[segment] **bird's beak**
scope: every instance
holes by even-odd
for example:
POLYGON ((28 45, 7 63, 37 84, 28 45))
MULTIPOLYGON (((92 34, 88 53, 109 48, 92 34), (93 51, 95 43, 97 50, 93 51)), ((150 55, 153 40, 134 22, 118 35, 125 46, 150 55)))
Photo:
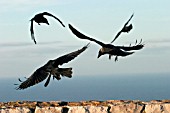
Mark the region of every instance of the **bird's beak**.
POLYGON ((102 54, 98 54, 97 58, 99 58, 101 55, 102 54))

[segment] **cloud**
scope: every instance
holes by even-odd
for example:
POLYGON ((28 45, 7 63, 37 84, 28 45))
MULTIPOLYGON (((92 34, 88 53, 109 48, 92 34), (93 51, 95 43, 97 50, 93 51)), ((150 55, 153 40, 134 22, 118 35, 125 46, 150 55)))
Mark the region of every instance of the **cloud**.
MULTIPOLYGON (((34 46, 34 43, 26 42, 6 42, 2 43, 1 41, 0 46, 0 48, 8 48, 13 47, 11 48, 16 47, 21 47, 34 46)), ((47 42, 39 42, 38 45, 50 45, 59 43, 63 43, 60 41, 49 41, 47 42)), ((35 46, 36 46, 36 45, 35 44, 35 46)))
POLYGON ((0 63, 1 61, 0 67, 1 71, 0 72, 0 77, 4 77, 8 75, 15 76, 28 74, 33 71, 39 67, 43 65, 49 60, 51 59, 52 60, 76 50, 77 50, 84 46, 85 45, 80 44, 76 44, 76 45, 69 42, 47 42, 40 43, 36 45, 32 43, 22 43, 17 42, 13 43, 0 43, 0 54, 1 52, 0 59, 0 63), (10 68, 10 72, 9 70, 10 68))
POLYGON ((16 10, 17 11, 24 11, 29 10, 35 8, 49 6, 53 5, 57 5, 57 1, 55 0, 46 0, 48 1, 42 0, 44 1, 40 0, 33 1, 29 0, 9 0, 11 1, 5 0, 1 0, 0 4, 1 10, 1 12, 8 12, 12 10, 12 11, 16 10))
POLYGON ((165 48, 170 47, 170 39, 166 38, 167 39, 153 39, 145 41, 148 47, 151 48, 165 48))
MULTIPOLYGON (((27 59, 33 59, 39 61, 41 58, 49 60, 49 59, 53 59, 60 56, 70 52, 76 50, 80 48, 85 45, 81 45, 75 44, 77 45, 67 42, 60 42, 56 41, 58 42, 43 42, 39 43, 36 45, 32 43, 26 43, 28 42, 22 43, 18 42, 8 43, 0 43, 0 52, 1 54, 0 59, 5 60, 9 59, 13 60, 20 59, 26 60, 27 59)), ((9 62, 8 62, 9 64, 11 63, 9 62)))
POLYGON ((32 1, 30 0, 9 0, 11 1, 2 0, 0 4, 1 5, 14 6, 18 6, 22 5, 20 6, 25 5, 40 5, 38 6, 47 5, 52 5, 53 3, 57 3, 57 1, 55 0, 47 0, 49 1, 41 0, 32 1))

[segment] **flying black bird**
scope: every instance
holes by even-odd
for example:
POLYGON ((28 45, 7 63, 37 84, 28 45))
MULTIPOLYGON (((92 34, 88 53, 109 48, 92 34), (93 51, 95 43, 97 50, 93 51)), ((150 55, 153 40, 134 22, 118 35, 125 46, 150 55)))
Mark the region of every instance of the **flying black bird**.
POLYGON ((133 54, 135 52, 129 52, 132 50, 139 50, 143 48, 144 46, 145 45, 140 43, 142 43, 142 38, 141 41, 140 40, 139 44, 135 44, 134 46, 115 46, 111 44, 104 44, 104 43, 97 40, 89 37, 83 34, 77 30, 70 24, 69 23, 69 27, 73 34, 77 36, 77 37, 81 39, 85 39, 95 42, 101 46, 103 47, 99 50, 98 55, 98 59, 101 55, 108 54, 109 54, 109 58, 110 60, 112 55, 116 56, 115 59, 116 62, 118 60, 118 56, 122 56, 122 57, 133 54))
POLYGON ((66 77, 71 78, 72 76, 72 68, 60 68, 59 65, 64 65, 62 64, 67 63, 75 58, 80 54, 87 49, 89 44, 88 44, 82 48, 78 50, 62 56, 54 60, 50 60, 43 66, 39 68, 28 78, 27 78, 23 83, 19 78, 20 83, 21 81, 22 83, 15 89, 19 89, 19 90, 28 88, 29 87, 39 83, 40 82, 41 82, 47 78, 47 80, 44 85, 45 87, 49 84, 51 76, 53 76, 53 80, 55 78, 58 80, 60 80, 62 75, 62 77, 66 77))
POLYGON ((134 15, 133 13, 130 18, 124 25, 122 29, 120 30, 112 41, 111 43, 113 43, 119 36, 122 32, 127 33, 133 28, 132 24, 131 23, 128 27, 127 25, 134 15))
POLYGON ((54 18, 59 21, 62 26, 65 27, 65 26, 62 21, 55 16, 47 12, 45 12, 37 14, 30 20, 31 22, 30 30, 32 39, 36 45, 36 43, 37 43, 35 39, 33 27, 33 22, 34 20, 37 24, 38 23, 39 26, 40 24, 41 23, 46 23, 48 26, 49 24, 48 20, 43 16, 50 16, 54 18))

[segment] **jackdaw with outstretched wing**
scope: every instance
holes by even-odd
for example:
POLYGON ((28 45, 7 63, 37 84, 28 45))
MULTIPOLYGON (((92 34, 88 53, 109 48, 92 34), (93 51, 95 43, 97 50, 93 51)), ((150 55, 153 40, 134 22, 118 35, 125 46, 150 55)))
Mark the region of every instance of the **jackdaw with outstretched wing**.
POLYGON ((124 57, 130 55, 134 53, 133 51, 131 53, 131 50, 138 50, 142 49, 144 46, 144 44, 140 43, 143 41, 141 40, 142 41, 138 44, 133 45, 135 46, 115 46, 111 44, 106 44, 102 42, 88 36, 87 36, 80 32, 76 29, 70 24, 69 23, 69 28, 73 34, 77 36, 78 38, 92 41, 100 45, 101 46, 103 47, 99 50, 98 54, 98 58, 103 55, 108 54, 109 54, 109 58, 110 60, 112 55, 116 56, 115 59, 116 62, 118 60, 118 56, 120 56, 124 57))
POLYGON ((16 89, 21 90, 21 89, 25 89, 36 84, 37 84, 41 82, 47 78, 47 79, 44 85, 45 87, 49 84, 51 76, 53 76, 53 80, 55 78, 58 80, 60 80, 62 75, 62 77, 67 77, 71 78, 72 76, 72 68, 60 68, 59 65, 61 66, 62 65, 66 63, 67 63, 75 58, 83 52, 88 48, 89 42, 87 45, 82 48, 78 50, 62 56, 54 60, 50 60, 43 66, 39 68, 28 78, 24 81, 25 82, 19 81, 22 82, 16 89))
POLYGON ((44 12, 42 13, 37 14, 30 20, 31 22, 30 30, 31 34, 31 37, 35 44, 37 43, 35 39, 33 27, 33 22, 34 20, 37 24, 38 23, 39 26, 41 24, 39 23, 44 23, 48 25, 49 25, 49 24, 48 20, 43 16, 49 16, 55 18, 64 28, 65 26, 61 20, 55 16, 50 13, 46 12, 44 12))
POLYGON ((117 39, 122 32, 127 33, 133 28, 132 24, 131 24, 128 26, 127 26, 129 22, 132 18, 134 15, 135 14, 132 14, 128 21, 124 24, 123 28, 119 31, 115 37, 111 42, 112 43, 117 39))

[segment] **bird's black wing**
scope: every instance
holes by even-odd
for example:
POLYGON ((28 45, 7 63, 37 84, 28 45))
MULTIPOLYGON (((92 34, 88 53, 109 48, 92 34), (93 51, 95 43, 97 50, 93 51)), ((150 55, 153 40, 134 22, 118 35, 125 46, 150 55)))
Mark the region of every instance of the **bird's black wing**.
POLYGON ((84 51, 88 48, 89 42, 87 45, 80 49, 76 51, 70 53, 62 56, 54 60, 53 59, 54 63, 53 66, 56 67, 58 67, 58 65, 63 65, 61 64, 67 63, 75 58, 84 51))
POLYGON ((143 44, 138 44, 140 45, 128 46, 115 46, 117 47, 124 50, 125 51, 138 50, 142 49, 144 46, 143 44))
POLYGON ((129 19, 124 25, 125 28, 134 15, 134 12, 129 19))
MULTIPOLYGON (((142 44, 142 38, 141 40, 136 46, 136 44, 133 46, 129 45, 131 46, 115 46, 125 51, 138 50, 142 49, 144 46, 144 44, 142 44)), ((136 42, 137 44, 137 39, 136 42)))
POLYGON ((112 43, 118 38, 122 31, 119 31, 115 37, 111 42, 112 43))
POLYGON ((69 23, 69 27, 73 34, 77 36, 77 37, 81 39, 85 39, 96 42, 98 44, 102 46, 105 46, 105 44, 101 42, 87 36, 83 34, 77 30, 70 24, 69 23))
POLYGON ((33 19, 31 19, 31 26, 30 27, 31 37, 35 44, 36 44, 35 36, 34 36, 33 23, 33 19))
MULTIPOLYGON (((128 21, 124 24, 123 28, 119 31, 115 37, 111 42, 112 43, 117 39, 122 32, 127 26, 127 25, 134 15, 135 14, 132 14, 128 21)), ((130 28, 129 30, 131 30, 130 28)), ((132 26, 132 25, 131 24, 131 26, 132 26)))
POLYGON ((28 78, 26 79, 28 80, 26 80, 19 85, 16 89, 20 90, 25 89, 29 87, 39 83, 46 79, 49 74, 50 73, 45 70, 44 71, 44 67, 42 67, 38 69, 28 78))
POLYGON ((61 24, 64 28, 65 26, 61 20, 55 16, 47 12, 44 12, 41 14, 45 15, 50 16, 54 18, 59 21, 60 25, 61 24))

